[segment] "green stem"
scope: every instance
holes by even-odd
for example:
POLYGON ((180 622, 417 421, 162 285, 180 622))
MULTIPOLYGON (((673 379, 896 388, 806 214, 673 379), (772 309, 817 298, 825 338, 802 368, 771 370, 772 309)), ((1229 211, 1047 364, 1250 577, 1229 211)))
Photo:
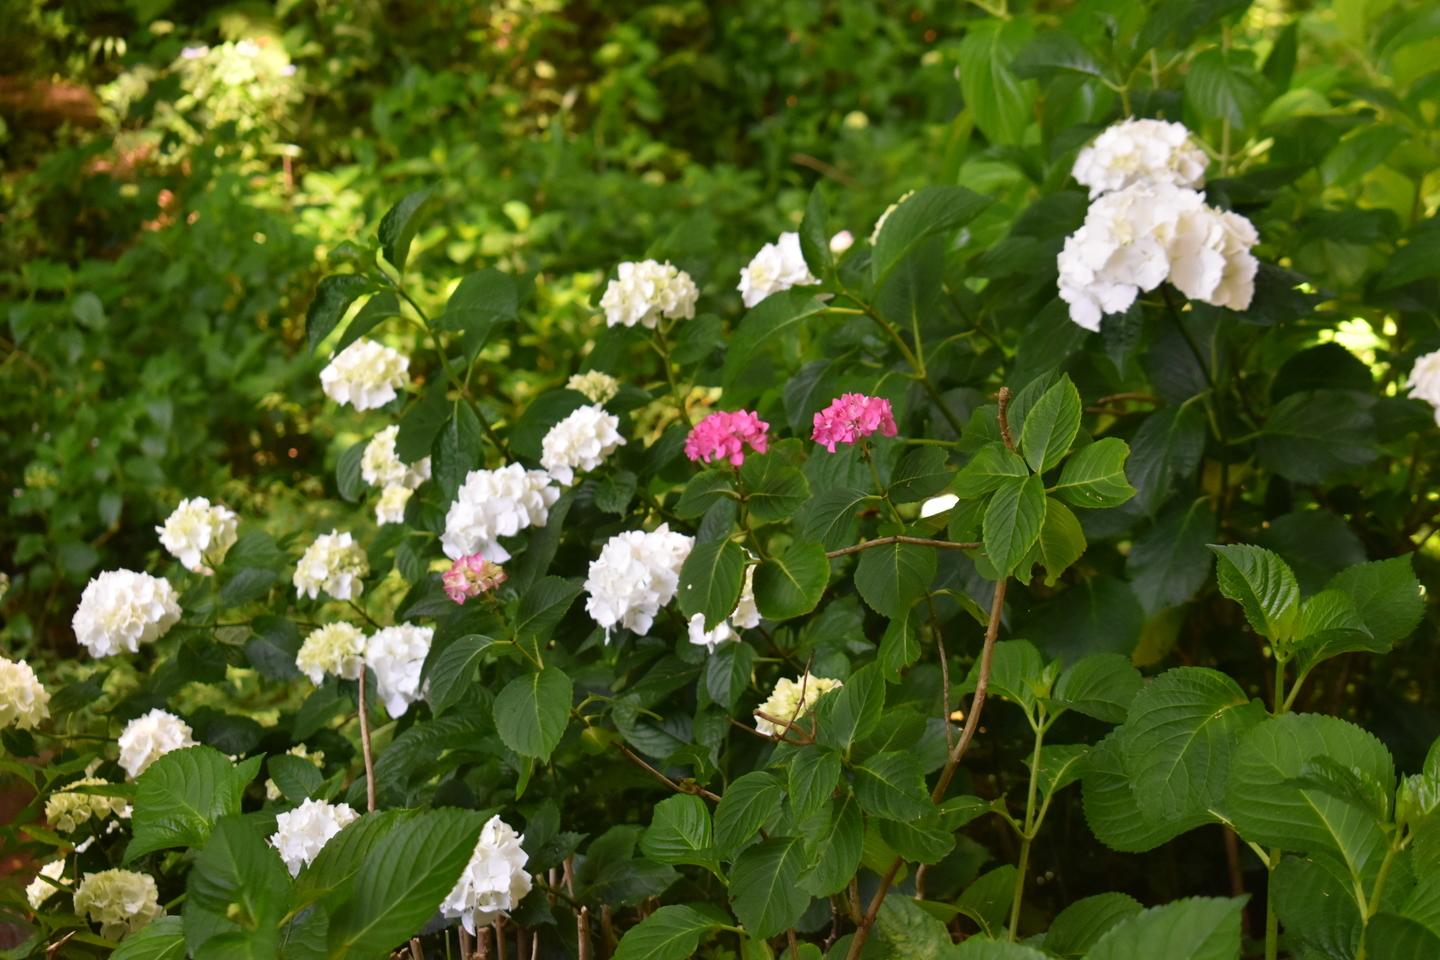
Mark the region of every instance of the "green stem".
POLYGON ((664 330, 657 326, 655 338, 650 341, 661 358, 665 374, 671 390, 672 398, 680 418, 688 426, 692 425, 684 398, 680 391, 679 386, 674 374, 664 330))
POLYGON ((1272 713, 1276 716, 1286 714, 1291 701, 1285 697, 1284 673, 1288 658, 1282 658, 1276 650, 1276 665, 1275 669, 1273 703, 1272 713))
POLYGON ((882 499, 888 507, 895 522, 903 525, 904 521, 899 514, 897 509, 888 496, 888 491, 881 479, 871 457, 868 442, 862 438, 862 457, 873 477, 882 499))
POLYGON ((1036 805, 1039 781, 1039 774, 1045 729, 1042 716, 1042 723, 1031 722, 1035 732, 1035 744, 1031 759, 1025 818, 1013 897, 1008 938, 1011 943, 1018 939, 1018 925, 1022 906, 1025 881, 1028 870, 1028 860, 1033 839, 1038 831, 1040 818, 1036 805))

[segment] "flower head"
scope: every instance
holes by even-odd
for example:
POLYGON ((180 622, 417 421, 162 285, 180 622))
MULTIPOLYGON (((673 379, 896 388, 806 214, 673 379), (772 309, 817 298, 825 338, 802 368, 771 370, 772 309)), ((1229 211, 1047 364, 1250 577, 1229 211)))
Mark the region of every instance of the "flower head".
POLYGON ((75 913, 83 915, 88 914, 90 920, 101 924, 101 933, 106 939, 117 940, 137 932, 166 913, 158 902, 158 888, 153 878, 146 874, 120 869, 112 869, 85 875, 74 895, 75 913))
POLYGON ((797 680, 783 678, 778 681, 770 697, 757 709, 757 713, 763 713, 782 722, 778 724, 757 716, 755 725, 758 732, 770 736, 779 736, 785 728, 785 723, 797 719, 810 710, 822 694, 843 686, 841 681, 807 675, 797 680))
POLYGON ((102 820, 112 814, 122 818, 130 815, 129 805, 123 798, 91 794, 71 792, 73 787, 109 785, 107 780, 95 777, 86 777, 67 785, 46 799, 45 818, 57 831, 72 832, 92 818, 102 820))
POLYGON ((744 445, 748 444, 754 452, 764 454, 768 448, 768 423, 761 421, 755 412, 742 410, 734 412, 717 412, 706 417, 690 431, 685 444, 685 453, 691 461, 703 460, 708 463, 723 457, 738 468, 744 461, 744 445))
POLYGON ((120 753, 119 762, 132 780, 138 777, 158 758, 172 751, 196 746, 191 729, 186 723, 174 715, 159 709, 153 709, 147 713, 130 721, 120 736, 118 742, 120 753))
POLYGON ((366 641, 360 630, 348 622, 336 622, 320 627, 309 634, 297 653, 296 664, 298 669, 309 677, 313 684, 320 685, 326 672, 347 680, 360 679, 363 670, 366 641))
POLYGON ((614 398, 619 392, 619 381, 605 373, 593 370, 586 373, 571 376, 567 382, 567 388, 581 393, 593 403, 602 404, 614 398))
POLYGON ((1239 311, 1247 310, 1253 298, 1258 261, 1249 251, 1260 240, 1254 225, 1242 215, 1205 206, 1181 217, 1167 251, 1170 262, 1170 282, 1188 298, 1239 311))
POLYGON ((38 912, 43 904, 53 895, 60 892, 62 888, 70 886, 72 881, 62 878, 67 861, 63 858, 41 866, 37 877, 26 888, 26 896, 32 911, 38 912), (45 878, 56 882, 50 884, 45 878))
POLYGON ((467 931, 473 934, 477 928, 487 925, 515 908, 531 889, 531 878, 524 868, 529 858, 522 848, 524 837, 496 816, 490 819, 482 829, 475 849, 457 884, 441 904, 442 915, 448 918, 459 918, 467 931))
POLYGON ((378 487, 402 486, 413 490, 431 477, 431 462, 428 456, 409 466, 400 461, 396 452, 396 439, 398 435, 398 425, 391 425, 375 434, 367 444, 361 456, 361 474, 366 483, 378 487))
POLYGON ((507 576, 500 566, 485 559, 478 554, 455 558, 451 569, 442 575, 442 581, 446 594, 458 604, 463 604, 466 599, 494 589, 506 580, 507 576))
POLYGON ((610 281, 600 303, 609 326, 642 324, 654 330, 662 314, 667 319, 693 318, 699 291, 690 276, 667 262, 662 264, 652 259, 638 262, 623 262, 618 266, 617 279, 610 281))
POLYGON ((173 587, 165 579, 127 570, 116 570, 102 573, 87 584, 72 622, 78 641, 95 657, 111 656, 124 651, 137 652, 140 644, 152 642, 165 634, 182 616, 173 587))
POLYGON ((414 492, 411 488, 400 485, 392 485, 384 488, 376 503, 376 520, 379 525, 403 523, 406 507, 414 492))
POLYGON ((770 295, 800 285, 812 285, 821 282, 810 273, 802 252, 798 232, 784 232, 776 243, 766 243, 742 271, 738 287, 746 307, 752 307, 770 295))
POLYGON ((606 412, 603 406, 596 404, 578 408, 553 426, 543 438, 541 464, 558 483, 568 486, 573 483, 576 470, 588 471, 596 469, 620 445, 627 442, 618 432, 619 418, 606 412))
POLYGON ((585 609, 608 634, 617 623, 641 635, 647 634, 658 611, 673 598, 678 587, 680 570, 693 545, 693 538, 669 531, 668 524, 661 524, 654 532, 628 531, 612 537, 604 546, 599 557, 590 564, 585 589, 589 594, 585 609))
POLYGON ((366 641, 365 662, 375 672, 378 693, 391 717, 398 718, 407 711, 408 705, 421 697, 420 683, 422 667, 431 647, 434 631, 431 627, 417 627, 407 622, 378 630, 366 641))
POLYGON ((0 727, 7 727, 13 723, 18 729, 33 729, 44 719, 49 717, 48 704, 50 696, 26 660, 12 661, 0 655, 0 727))
POLYGON ((317 857, 325 844, 359 816, 348 804, 307 799, 296 809, 276 816, 276 833, 269 838, 270 845, 277 849, 292 877, 317 857))
POLYGON ((409 359, 391 348, 365 338, 360 338, 333 357, 320 374, 323 392, 339 404, 351 403, 357 411, 378 408, 395 399, 398 390, 408 382, 409 359))
POLYGON ((1072 171, 1076 181, 1089 188, 1092 201, 1103 193, 1123 189, 1136 183, 1165 184, 1194 189, 1203 187, 1208 160, 1205 153, 1190 140, 1190 132, 1183 124, 1149 119, 1136 119, 1114 124, 1101 133, 1094 142, 1080 151, 1072 171))
POLYGON ((364 550, 355 543, 350 532, 340 533, 332 530, 331 534, 319 536, 307 549, 297 565, 293 580, 298 593, 316 599, 322 589, 336 600, 349 600, 358 597, 363 590, 362 578, 369 574, 368 559, 364 550))
POLYGON ((837 443, 854 444, 860 437, 868 437, 878 430, 884 437, 893 437, 898 433, 889 400, 857 393, 845 394, 814 415, 812 440, 827 447, 830 452, 835 452, 837 443))
POLYGON ((498 564, 510 560, 510 553, 498 542, 501 536, 513 536, 529 526, 544 527, 548 518, 548 509, 559 499, 560 489, 550 484, 551 476, 543 471, 528 471, 518 463, 494 470, 478 470, 470 472, 447 513, 445 533, 441 537, 444 553, 453 559, 477 553, 498 564))
POLYGON ((212 505, 205 497, 181 501, 162 526, 154 528, 160 536, 160 543, 190 571, 212 573, 207 564, 219 565, 237 538, 238 519, 235 513, 222 505, 212 505))
POLYGON ((1407 380, 1408 394, 1411 398, 1423 400, 1436 408, 1436 422, 1440 425, 1440 349, 1417 358, 1407 380))

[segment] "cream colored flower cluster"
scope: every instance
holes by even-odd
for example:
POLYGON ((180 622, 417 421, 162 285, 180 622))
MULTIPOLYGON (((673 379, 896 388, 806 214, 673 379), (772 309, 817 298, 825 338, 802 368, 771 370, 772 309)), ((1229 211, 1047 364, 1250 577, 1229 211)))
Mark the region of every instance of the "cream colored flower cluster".
POLYGON ((349 532, 341 533, 332 530, 331 534, 319 536, 307 549, 297 565, 292 581, 299 594, 316 599, 322 590, 335 600, 351 600, 360 596, 363 590, 362 578, 369 574, 369 565, 365 551, 356 543, 349 532))
POLYGON ((38 912, 48 899, 73 883, 62 876, 67 862, 63 858, 41 866, 37 876, 26 888, 26 898, 32 910, 38 912))
POLYGON ((376 505, 377 523, 384 524, 403 522, 405 508, 414 490, 431 477, 431 461, 428 456, 410 466, 402 463, 395 452, 398 425, 391 425, 377 433, 368 443, 361 457, 361 476, 368 484, 383 489, 376 505))
POLYGON ((165 912, 158 902, 158 888, 153 878, 146 874, 122 869, 112 869, 86 875, 74 893, 75 912, 101 925, 101 935, 107 939, 117 940, 139 931, 158 918, 165 916, 165 912))
POLYGON ((409 380, 409 359, 394 349, 361 337, 333 357, 331 361, 321 372, 320 379, 324 393, 339 404, 350 403, 358 412, 381 407, 395 399, 398 388, 402 388, 409 380))
POLYGON ((364 667, 365 637, 358 628, 347 622, 336 622, 319 627, 308 635, 297 653, 296 666, 317 686, 321 684, 326 672, 346 680, 358 680, 364 667))
POLYGON ((161 544, 189 570, 208 575, 214 573, 210 565, 218 566, 237 540, 238 516, 224 505, 212 505, 206 498, 194 498, 181 501, 162 526, 154 528, 159 535, 161 544))
POLYGON ((347 680, 359 680, 366 665, 375 672, 378 692, 390 715, 397 718, 406 713, 409 704, 421 698, 420 674, 433 638, 433 627, 421 627, 406 623, 380 629, 368 638, 355 626, 346 622, 336 622, 318 628, 309 634, 297 654, 296 667, 318 686, 328 673, 347 680))
POLYGON ((550 475, 543 471, 527 471, 521 464, 516 463, 494 470, 470 471, 447 512, 445 533, 440 537, 445 554, 453 559, 478 553, 491 562, 504 563, 510 559, 510 553, 498 542, 501 536, 512 536, 531 526, 544 527, 548 518, 548 510, 560 496, 560 489, 552 485, 550 475))
POLYGON ((12 661, 0 655, 0 728, 13 725, 22 730, 35 728, 41 721, 49 716, 48 705, 50 695, 26 661, 12 661))
POLYGON ((757 708, 757 712, 776 719, 771 721, 757 715, 755 726, 758 732, 770 736, 780 736, 787 723, 798 719, 811 709, 817 700, 825 693, 843 686, 841 681, 807 675, 797 680, 783 678, 778 681, 769 698, 757 708))
POLYGON ((604 404, 615 397, 619 390, 619 381, 609 375, 599 371, 591 371, 583 374, 572 375, 567 382, 567 389, 574 390, 582 394, 594 404, 604 404))
POLYGON ((513 910, 532 888, 531 878, 524 870, 529 857, 522 848, 524 837, 495 815, 483 827, 473 854, 452 891, 441 904, 441 914, 447 918, 459 918, 467 931, 471 933, 513 910))
POLYGON ((623 325, 631 328, 638 323, 653 330, 662 316, 668 319, 690 319, 694 317, 699 291, 690 276, 667 262, 662 264, 652 259, 638 262, 621 262, 617 270, 617 279, 610 281, 600 303, 610 326, 623 325))
POLYGON ((579 407, 549 430, 543 439, 541 464, 558 483, 568 487, 574 482, 576 470, 590 471, 600 466, 607 457, 627 441, 618 432, 619 418, 606 412, 603 406, 598 404, 579 407))
POLYGON ((1071 172, 1078 183, 1090 188, 1090 199, 1140 183, 1158 184, 1165 183, 1184 188, 1198 190, 1203 188, 1208 159, 1204 151, 1194 144, 1186 127, 1180 123, 1146 119, 1134 119, 1115 124, 1105 130, 1089 145, 1081 150, 1071 172))
POLYGON ((95 657, 111 656, 123 652, 137 652, 140 644, 152 642, 165 634, 182 617, 176 593, 168 581, 151 575, 122 569, 102 573, 87 584, 71 623, 77 638, 95 657))
POLYGON ((121 818, 130 817, 130 805, 122 798, 102 795, 73 792, 73 787, 88 786, 108 786, 109 782, 102 778, 87 776, 68 785, 46 799, 45 818, 55 829, 64 832, 73 832, 93 817, 97 822, 111 815, 121 818))

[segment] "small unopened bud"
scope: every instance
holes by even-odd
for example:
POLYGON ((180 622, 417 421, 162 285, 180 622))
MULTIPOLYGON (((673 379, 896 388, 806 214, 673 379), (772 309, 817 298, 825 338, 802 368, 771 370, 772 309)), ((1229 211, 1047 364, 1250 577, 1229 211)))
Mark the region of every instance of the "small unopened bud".
POLYGON ((832 236, 829 242, 830 250, 835 254, 841 254, 848 250, 854 243, 854 238, 852 233, 847 230, 843 230, 832 236))
POLYGON ((464 604, 466 599, 494 589, 506 580, 507 576, 501 566, 485 559, 479 553, 455 559, 451 569, 442 575, 444 589, 448 596, 458 604, 464 604))

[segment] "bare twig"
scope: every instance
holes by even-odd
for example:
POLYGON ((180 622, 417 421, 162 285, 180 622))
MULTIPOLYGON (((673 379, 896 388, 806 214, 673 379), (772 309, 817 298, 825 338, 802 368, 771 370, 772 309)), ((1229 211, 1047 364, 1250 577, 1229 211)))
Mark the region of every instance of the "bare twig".
POLYGON ((799 960, 800 956, 795 928, 792 926, 787 930, 787 935, 789 950, 789 960, 799 960))
POLYGON ((413 937, 409 943, 412 960, 425 960, 422 946, 418 937, 413 937))
POLYGON ((997 419, 1000 425, 1003 440, 1007 448, 1013 453, 1016 449, 1009 426, 1007 412, 1011 397, 1011 390, 1007 387, 1001 387, 997 395, 998 409, 997 419))
MULTIPOLYGON (((475 954, 473 941, 471 936, 462 924, 458 929, 458 934, 460 950, 460 960, 470 960, 475 954)), ((480 955, 485 957, 488 953, 488 949, 480 955)))
POLYGON ((859 552, 875 547, 896 543, 902 543, 946 549, 968 550, 981 548, 982 544, 977 542, 955 542, 904 536, 889 536, 866 541, 826 553, 827 559, 859 552))
POLYGON ((363 669, 359 682, 359 699, 358 703, 363 755, 367 781, 367 808, 369 812, 375 812, 377 804, 374 766, 368 715, 366 690, 368 677, 363 669))
POLYGON ((792 154, 790 159, 794 163, 810 168, 851 189, 860 189, 861 185, 852 177, 830 164, 813 156, 797 152, 792 154))
POLYGON ((55 943, 46 948, 46 954, 47 960, 54 957, 62 947, 68 944, 71 939, 73 939, 78 931, 71 931, 55 943))
POLYGON ((591 960, 591 950, 588 907, 582 906, 577 916, 578 960, 591 960))
POLYGON ((721 798, 717 795, 699 786, 688 788, 671 780, 642 759, 618 740, 611 740, 613 744, 632 761, 644 769, 657 779, 679 793, 698 795, 718 803, 721 798))

